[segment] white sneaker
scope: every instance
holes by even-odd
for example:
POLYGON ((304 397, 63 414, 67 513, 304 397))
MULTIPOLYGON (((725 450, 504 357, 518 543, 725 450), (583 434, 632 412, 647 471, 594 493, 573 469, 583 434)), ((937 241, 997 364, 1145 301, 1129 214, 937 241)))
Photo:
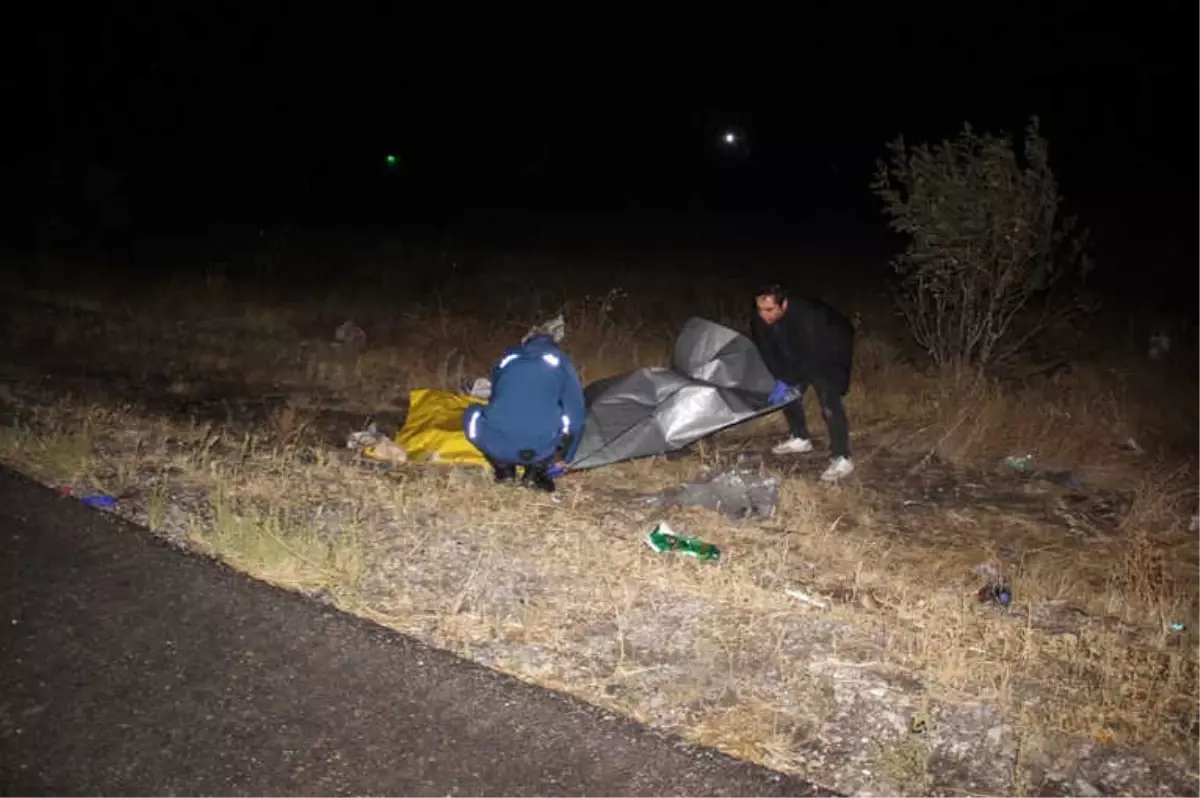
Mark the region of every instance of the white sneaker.
POLYGON ((832 459, 831 463, 822 475, 820 479, 825 482, 833 483, 851 474, 854 470, 854 465, 852 459, 845 457, 837 457, 832 459))
POLYGON ((813 445, 811 441, 807 439, 793 437, 786 441, 777 445, 771 449, 772 453, 778 455, 807 453, 813 451, 813 445))

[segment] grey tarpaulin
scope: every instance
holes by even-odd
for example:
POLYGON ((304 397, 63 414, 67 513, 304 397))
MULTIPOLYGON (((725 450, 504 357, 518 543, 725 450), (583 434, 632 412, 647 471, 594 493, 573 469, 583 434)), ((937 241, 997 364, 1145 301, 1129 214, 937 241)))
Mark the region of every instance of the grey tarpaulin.
POLYGON ((692 318, 685 324, 676 340, 671 367, 643 368, 590 383, 584 391, 588 413, 582 441, 570 467, 574 469, 593 468, 625 460, 678 450, 718 431, 774 411, 781 406, 768 406, 767 399, 775 382, 750 339, 736 331, 706 319, 692 318))

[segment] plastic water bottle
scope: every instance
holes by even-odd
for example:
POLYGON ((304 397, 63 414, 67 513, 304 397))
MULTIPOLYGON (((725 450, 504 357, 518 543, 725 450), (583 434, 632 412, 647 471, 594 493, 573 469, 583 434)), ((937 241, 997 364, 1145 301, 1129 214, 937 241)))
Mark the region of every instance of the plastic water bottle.
POLYGON ((674 551, 703 560, 717 560, 721 557, 719 549, 715 546, 694 538, 678 535, 665 522, 661 522, 646 536, 646 543, 653 550, 659 553, 666 551, 674 551))

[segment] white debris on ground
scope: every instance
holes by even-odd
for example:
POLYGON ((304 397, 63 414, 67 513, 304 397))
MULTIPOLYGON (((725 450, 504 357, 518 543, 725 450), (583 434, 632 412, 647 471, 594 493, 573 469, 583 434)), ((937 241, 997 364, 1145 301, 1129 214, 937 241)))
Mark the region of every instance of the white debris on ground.
POLYGON ((475 380, 465 391, 466 395, 485 400, 490 399, 492 389, 492 385, 489 379, 481 377, 475 380))
POLYGON ((361 327, 348 320, 336 328, 334 335, 335 341, 342 344, 365 344, 366 336, 361 327))
POLYGON ((565 338, 566 332, 564 315, 560 312, 558 315, 538 325, 531 328, 522 339, 522 344, 534 336, 540 334, 550 335, 556 344, 561 345, 565 338))
POLYGON ((368 458, 393 463, 403 463, 408 461, 407 452, 389 437, 379 432, 376 425, 372 423, 365 429, 352 433, 348 438, 346 446, 368 458))

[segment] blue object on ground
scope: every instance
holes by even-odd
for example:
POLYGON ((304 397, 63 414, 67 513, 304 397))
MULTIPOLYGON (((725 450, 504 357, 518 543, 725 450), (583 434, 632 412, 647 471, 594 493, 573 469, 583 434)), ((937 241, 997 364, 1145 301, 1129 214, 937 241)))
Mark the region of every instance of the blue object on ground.
POLYGON ((1002 607, 1007 607, 1011 604, 1012 598, 1011 588, 1006 585, 993 583, 985 586, 980 590, 979 597, 981 601, 990 601, 1002 607))
POLYGON ((81 502, 89 506, 101 508, 111 508, 116 506, 116 501, 113 497, 102 494, 95 494, 81 499, 81 502))

